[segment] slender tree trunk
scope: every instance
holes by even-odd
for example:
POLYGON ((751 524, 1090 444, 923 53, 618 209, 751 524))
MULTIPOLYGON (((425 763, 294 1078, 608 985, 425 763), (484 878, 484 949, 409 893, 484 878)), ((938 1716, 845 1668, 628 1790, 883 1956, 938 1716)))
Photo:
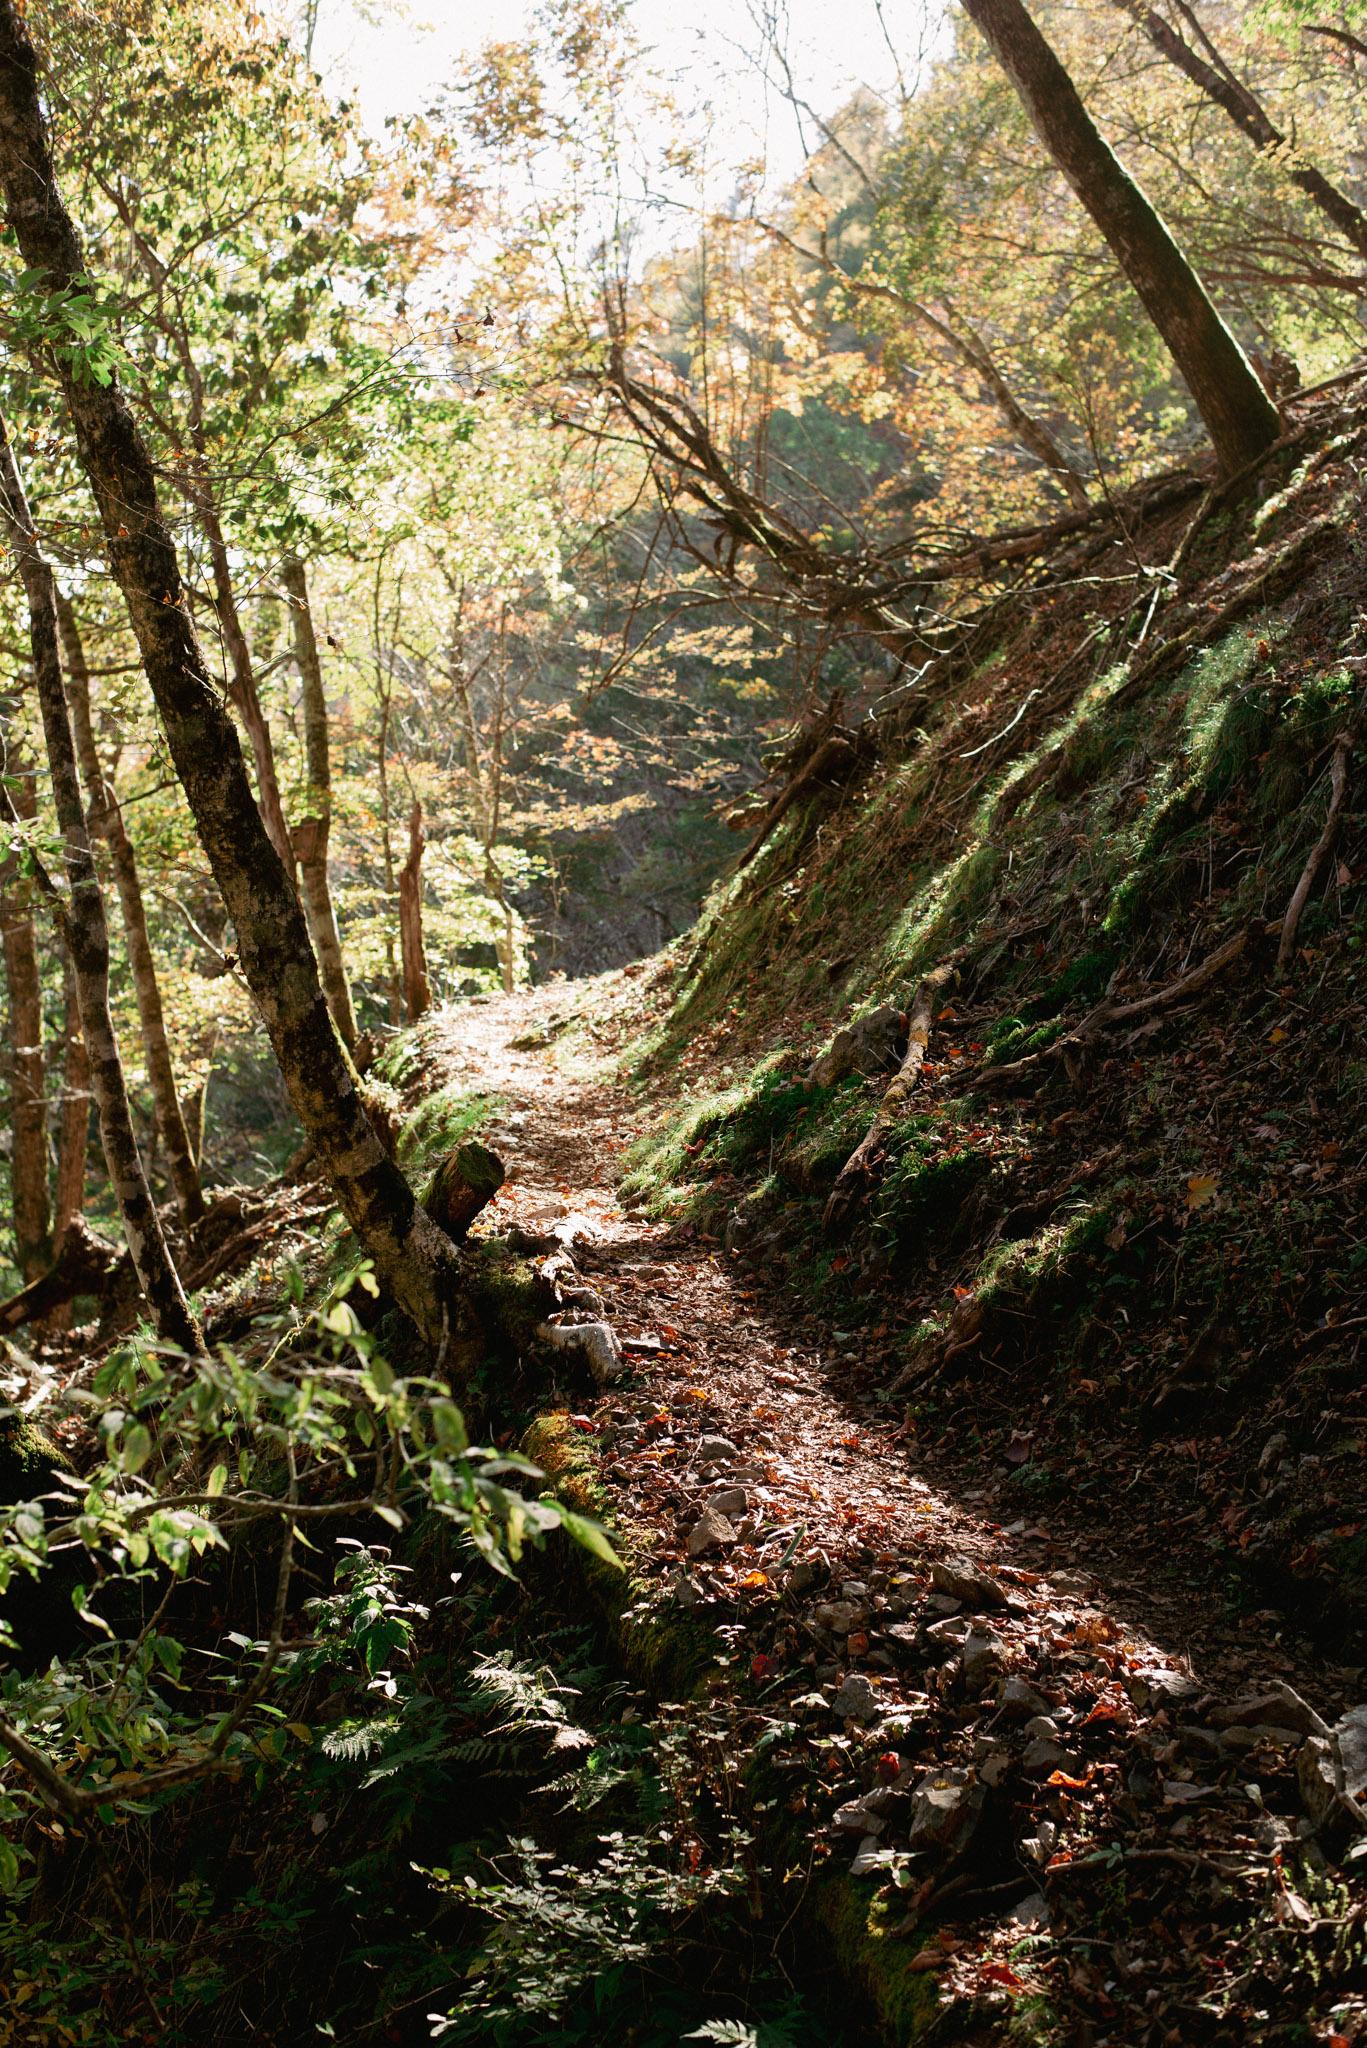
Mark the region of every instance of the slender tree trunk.
POLYGON ((422 917, 422 860, 425 841, 422 825, 422 804, 415 799, 410 813, 408 854, 399 876, 399 918, 404 998, 408 1022, 415 1023, 431 1006, 431 992, 425 956, 422 917))
POLYGON ((329 1006, 341 1037, 350 1049, 355 1046, 357 1031, 329 879, 328 864, 331 812, 330 733, 320 659, 308 597, 305 567, 297 557, 288 557, 281 565, 281 582, 289 600, 296 665, 301 679, 307 786, 305 814, 293 828, 292 840, 301 875, 304 907, 329 1006))
POLYGON ((83 1211, 88 1157, 91 1092, 91 1072, 80 1021, 79 996, 70 950, 63 948, 64 1001, 64 1056, 53 1231, 55 1255, 60 1255, 62 1239, 70 1222, 83 1211))
MULTIPOLYGON (((18 873, 18 857, 12 854, 5 863, 0 909, 0 930, 8 993, 8 1032, 11 1140, 10 1179, 16 1266, 25 1285, 39 1277, 51 1262, 52 1242, 48 1179, 47 1130, 42 992, 33 915, 33 883, 18 873)), ((27 823, 37 818, 35 772, 19 759, 16 749, 4 763, 14 810, 27 823)))
MULTIPOLYGON (((1279 152, 1286 175, 1328 218, 1362 256, 1367 257, 1367 213, 1294 148, 1288 149, 1288 140, 1250 89, 1237 79, 1224 60, 1209 61, 1143 0, 1116 0, 1118 5, 1141 29, 1157 50, 1213 100, 1260 153, 1279 152)), ((1184 9, 1194 24, 1196 19, 1189 9, 1184 9)))
POLYGON ((229 665, 229 694, 247 732, 256 771, 259 806, 268 836, 288 874, 293 875, 295 856, 279 790, 272 737, 259 694, 250 649, 236 604, 227 546, 216 507, 207 487, 196 492, 195 502, 206 537, 214 583, 215 609, 220 623, 229 665))
POLYGON ((78 761, 88 800, 90 828, 109 848, 119 901, 156 1121, 179 1211, 188 1226, 205 1214, 206 1204, 177 1089, 136 856, 114 790, 103 771, 93 732, 88 669, 75 615, 68 599, 58 592, 57 609, 68 681, 68 697, 78 761))
MULTIPOLYGON (((63 1066, 58 1135, 58 1153, 53 1216, 53 1267, 61 1269, 69 1229, 80 1220, 84 1204, 88 1157, 91 1092, 90 1068, 80 1023, 78 991, 69 949, 63 944, 62 953, 64 987, 63 1066)), ((55 1334, 70 1330, 74 1319, 74 1300, 69 1297, 61 1301, 44 1320, 46 1329, 55 1334)))
POLYGON ((1106 143, 1084 107, 1069 75, 1020 0, 964 0, 965 8, 1015 86, 1041 140, 1106 239, 1168 347, 1207 426, 1222 470, 1230 475, 1262 454, 1280 433, 1280 418, 1241 347, 1227 328, 1155 208, 1106 143))
MULTIPOLYGON (((365 1112, 357 1076, 330 1018, 290 874, 265 832, 251 791, 234 725, 211 681, 191 620, 175 549, 158 500, 150 457, 116 379, 105 385, 81 380, 68 357, 57 364, 83 467, 95 493, 115 578, 121 587, 175 764, 215 877, 236 929, 242 964, 295 1106, 358 1238, 385 1284, 431 1344, 444 1345, 460 1295, 456 1249, 420 1207, 407 1180, 387 1155, 365 1112)), ((14 0, 0 0, 0 174, 8 222, 26 266, 41 274, 34 291, 67 292, 85 275, 81 248, 59 191, 40 106, 36 56, 14 0)))
POLYGON ((15 552, 27 602, 36 683, 69 891, 62 920, 76 978, 81 1019, 107 1167, 124 1226, 129 1251, 157 1331, 163 1339, 187 1350, 199 1350, 202 1340, 171 1260, 136 1144, 123 1072, 109 1009, 109 950, 104 908, 83 810, 72 730, 59 659, 55 584, 40 548, 4 423, 0 420, 0 518, 15 552))
POLYGON ((497 832, 502 729, 503 680, 500 674, 499 712, 494 740, 494 786, 491 791, 482 760, 477 723, 458 630, 452 634, 448 668, 460 711, 462 737, 471 803, 482 847, 485 885, 500 907, 502 925, 495 943, 504 991, 511 993, 515 986, 513 913, 502 874, 493 851, 497 832))

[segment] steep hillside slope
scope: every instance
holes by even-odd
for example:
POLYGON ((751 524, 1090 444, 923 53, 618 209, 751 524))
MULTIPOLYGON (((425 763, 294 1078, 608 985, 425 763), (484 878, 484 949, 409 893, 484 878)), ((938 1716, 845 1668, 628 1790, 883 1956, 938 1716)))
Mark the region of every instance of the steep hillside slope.
POLYGON ((1360 989, 1364 800, 1356 753, 1367 691, 1367 558, 1362 515, 1367 426, 1357 383, 1311 398, 1274 457, 1222 489, 1170 476, 1039 548, 1033 575, 991 603, 835 753, 836 771, 800 780, 770 807, 773 830, 711 905, 643 1069, 666 1099, 680 1070, 689 1092, 638 1151, 632 1187, 658 1213, 690 1217, 771 1278, 787 1272, 844 1331, 851 1377, 887 1391, 929 1453, 952 1444, 1019 1513, 1123 1515, 1150 1532, 1155 1568, 1203 1575, 1237 1601, 1275 1599, 1338 1634, 1367 1604, 1367 1497, 1361 1364, 1367 1261, 1362 1222, 1367 1094, 1360 989))

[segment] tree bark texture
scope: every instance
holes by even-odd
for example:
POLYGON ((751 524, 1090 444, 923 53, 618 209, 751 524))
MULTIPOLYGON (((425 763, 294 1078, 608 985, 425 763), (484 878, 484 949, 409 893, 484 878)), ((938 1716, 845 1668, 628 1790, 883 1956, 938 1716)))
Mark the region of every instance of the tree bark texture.
POLYGON ((109 848, 157 1125, 179 1211, 188 1226, 205 1214, 206 1203, 177 1088, 137 861, 113 787, 102 769, 93 729, 89 673, 78 625, 71 604, 59 591, 57 605, 77 758, 88 801, 90 828, 109 848))
MULTIPOLYGON (((173 759, 216 881, 235 925, 242 965, 293 1101, 357 1237, 393 1295, 432 1345, 444 1343, 459 1296, 459 1265, 454 1246, 421 1209, 404 1175, 388 1158, 366 1114, 356 1074, 327 1009, 303 914, 285 865, 262 825, 232 721, 208 673, 192 622, 175 550, 159 503, 150 457, 116 379, 106 386, 83 381, 65 356, 57 364, 82 463, 96 497, 113 572, 123 593, 173 759)), ((85 274, 81 248, 59 192, 40 106, 36 55, 13 0, 0 0, 0 177, 8 219, 26 266, 43 272, 46 290, 62 292, 85 274)))
POLYGON ((251 653, 237 607, 226 541, 216 506, 207 490, 197 492, 194 500, 207 541, 214 582, 215 605, 228 662, 229 694, 247 732, 256 771, 259 807, 266 833, 288 874, 293 874, 295 855, 281 799, 271 733, 259 695, 251 653))
POLYGON ((70 951, 105 1158, 133 1263, 155 1327, 164 1340, 187 1350, 198 1350, 202 1342, 168 1250, 137 1147, 120 1056, 109 1010, 109 950, 104 908, 84 814, 72 730, 60 664, 54 580, 40 548, 9 439, 0 420, 0 520, 15 551, 27 603, 35 677, 69 893, 64 907, 63 934, 70 951))
MULTIPOLYGON (((0 906, 0 931, 8 993, 8 1032, 12 1146, 10 1164, 11 1202, 16 1264, 24 1283, 30 1283, 46 1270, 52 1251, 47 1152, 47 1126, 42 995, 33 912, 33 883, 20 874, 17 853, 6 860, 0 906)), ((34 775, 13 749, 4 763, 13 805, 20 818, 29 823, 37 817, 34 775)))
POLYGON ((72 1221, 83 1210, 88 1156, 91 1091, 90 1067, 80 1021, 79 994, 69 949, 63 948, 64 995, 64 1049, 61 1104, 58 1131, 58 1158, 53 1223, 54 1251, 59 1254, 65 1233, 72 1221))
POLYGON ((328 862, 331 815, 330 732, 319 651, 309 603, 305 565, 295 556, 281 563, 281 582, 289 601, 296 666, 301 680, 307 790, 305 814, 292 829, 292 845, 299 865, 305 913, 326 996, 336 1027, 349 1049, 355 1047, 357 1030, 329 879, 328 862))
POLYGON ((1166 343, 1206 425, 1223 472, 1231 475, 1260 456, 1282 431, 1279 416, 1242 348, 1229 331, 1155 208, 1100 135, 1067 72, 1020 0, 964 0, 965 8, 1017 90, 1041 141, 1102 233, 1166 343))
POLYGON ((422 916, 422 861, 425 842, 421 803, 415 800, 410 813, 408 854, 399 876, 399 914, 402 970, 405 1006, 408 1023, 416 1023, 431 1006, 431 991, 425 956, 422 916))

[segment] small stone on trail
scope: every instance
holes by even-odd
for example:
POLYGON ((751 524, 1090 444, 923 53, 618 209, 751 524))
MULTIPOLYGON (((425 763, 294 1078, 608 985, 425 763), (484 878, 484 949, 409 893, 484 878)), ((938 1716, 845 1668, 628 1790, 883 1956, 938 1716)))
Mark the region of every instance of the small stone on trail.
POLYGON ((700 1437, 696 1448, 695 1457, 700 1464, 724 1467, 733 1464, 740 1456, 737 1446, 730 1440, 719 1434, 700 1437))
POLYGON ((867 1723, 879 1718, 880 1706, 871 1681, 863 1675, 851 1674, 844 1681, 831 1704, 833 1713, 840 1719, 853 1719, 867 1723))
POLYGON ((1067 1753, 1056 1741, 1046 1737, 1037 1737, 1028 1744, 1022 1759, 1022 1768, 1031 1776, 1045 1776, 1069 1762, 1067 1753))
POLYGON ((706 1508, 687 1536, 687 1551, 690 1556, 696 1557, 710 1550, 734 1544, 738 1539, 734 1528, 726 1516, 711 1508, 706 1508))
POLYGON ((849 1634, 868 1620, 869 1609, 848 1599, 821 1603, 812 1610, 812 1618, 820 1626, 836 1634, 849 1634))
POLYGON ((744 1513, 747 1506, 747 1495, 741 1487, 723 1486, 709 1495, 706 1504, 710 1510, 725 1517, 733 1517, 744 1513))
POLYGON ((999 1582, 967 1562, 936 1562, 932 1568, 932 1583, 937 1590, 960 1601, 973 1612, 986 1608, 1006 1606, 1007 1597, 1006 1590, 999 1582))
POLYGON ((881 1867, 879 1859, 881 1846, 877 1835, 871 1834, 863 1839, 850 1866, 850 1875, 857 1877, 872 1874, 881 1867))
POLYGON ((998 1704, 1005 1711, 1013 1715, 1027 1718, 1046 1715, 1048 1711, 1048 1704, 1039 1692, 1020 1675, 1012 1672, 1003 1679, 998 1695, 998 1704))
POLYGON ((971 1630, 965 1639, 962 1652, 964 1681, 970 1694, 979 1697, 997 1677, 1001 1669, 1003 1646, 999 1638, 988 1631, 971 1630))

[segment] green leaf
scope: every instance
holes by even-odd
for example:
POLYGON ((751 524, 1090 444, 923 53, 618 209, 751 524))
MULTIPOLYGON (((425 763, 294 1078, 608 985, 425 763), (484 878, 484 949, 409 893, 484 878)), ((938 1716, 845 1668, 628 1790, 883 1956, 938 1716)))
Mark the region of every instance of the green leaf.
POLYGON ((586 1551, 619 1570, 624 1568, 600 1523, 562 1507, 559 1511, 560 1522, 567 1534, 586 1551))

